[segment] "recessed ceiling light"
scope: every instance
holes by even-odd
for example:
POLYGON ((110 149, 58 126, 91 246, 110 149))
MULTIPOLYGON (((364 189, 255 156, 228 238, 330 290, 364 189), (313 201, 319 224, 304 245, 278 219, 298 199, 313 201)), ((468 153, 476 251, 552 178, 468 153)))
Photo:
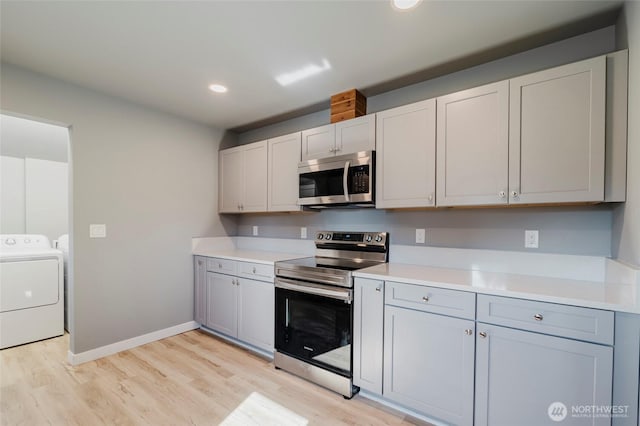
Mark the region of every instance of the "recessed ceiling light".
POLYGON ((298 69, 291 72, 281 74, 275 77, 276 81, 282 86, 286 86, 288 85, 330 69, 331 69, 330 63, 324 58, 321 65, 314 64, 310 64, 298 69))
POLYGON ((219 84, 211 84, 209 87, 210 90, 217 93, 224 93, 228 91, 227 87, 224 86, 219 84))
POLYGON ((422 1, 420 0, 392 0, 392 4, 394 8, 401 10, 407 10, 415 7, 422 1))

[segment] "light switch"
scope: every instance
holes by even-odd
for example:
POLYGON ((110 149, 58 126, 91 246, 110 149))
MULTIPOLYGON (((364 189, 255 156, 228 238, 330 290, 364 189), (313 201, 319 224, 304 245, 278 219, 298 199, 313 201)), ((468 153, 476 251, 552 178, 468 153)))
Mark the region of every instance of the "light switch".
POLYGON ((415 238, 416 243, 419 244, 425 244, 426 238, 426 230, 424 229, 416 229, 415 238))
POLYGON ((89 231, 89 237, 92 238, 106 238, 106 224, 90 224, 89 231))
POLYGON ((302 239, 306 239, 307 237, 307 228, 305 227, 301 227, 300 230, 300 238, 302 239))
POLYGON ((254 236, 258 236, 259 232, 258 231, 258 226, 253 226, 253 228, 252 235, 254 236))
POLYGON ((539 231, 537 230, 525 230, 525 248, 538 248, 539 246, 539 231))

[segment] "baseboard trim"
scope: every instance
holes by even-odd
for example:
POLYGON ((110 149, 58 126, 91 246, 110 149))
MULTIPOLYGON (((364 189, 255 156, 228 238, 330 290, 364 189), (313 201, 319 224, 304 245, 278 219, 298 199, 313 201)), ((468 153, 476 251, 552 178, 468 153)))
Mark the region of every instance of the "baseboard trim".
POLYGON ((259 348, 224 334, 220 333, 205 326, 201 326, 200 330, 218 338, 234 345, 250 351, 267 359, 273 361, 274 357, 274 353, 263 350, 265 349, 259 348))
POLYGON ((432 418, 408 408, 404 406, 391 401, 381 396, 361 389, 357 395, 375 402, 409 416, 420 421, 428 424, 432 426, 446 426, 448 425, 436 419, 432 418))
POLYGON ((190 321, 185 323, 149 333, 83 352, 75 354, 68 350, 68 363, 75 366, 87 362, 111 355, 119 352, 169 337, 199 328, 200 325, 194 321, 190 321))

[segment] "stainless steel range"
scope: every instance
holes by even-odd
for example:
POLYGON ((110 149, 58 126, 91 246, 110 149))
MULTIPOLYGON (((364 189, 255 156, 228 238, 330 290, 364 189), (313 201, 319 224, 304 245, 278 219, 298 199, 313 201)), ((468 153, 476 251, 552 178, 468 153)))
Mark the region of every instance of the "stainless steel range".
POLYGON ((276 262, 275 299, 275 366, 307 379, 341 394, 346 398, 351 398, 359 389, 352 384, 353 288, 352 271, 383 263, 388 261, 389 235, 384 232, 343 232, 321 231, 316 236, 316 256, 305 258, 276 262))

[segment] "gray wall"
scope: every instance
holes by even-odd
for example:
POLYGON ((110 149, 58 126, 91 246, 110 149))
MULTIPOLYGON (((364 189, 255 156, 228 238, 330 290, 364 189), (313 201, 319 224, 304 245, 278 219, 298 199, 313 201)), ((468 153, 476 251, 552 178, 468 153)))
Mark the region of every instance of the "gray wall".
POLYGON ((75 317, 72 324, 71 351, 77 353, 193 320, 193 276, 190 237, 234 234, 236 230, 234 218, 220 218, 217 214, 217 151, 224 136, 222 132, 163 113, 156 112, 127 102, 3 63, 0 79, 0 105, 4 113, 15 113, 71 126, 71 169, 73 274, 75 317), (89 223, 106 223, 107 239, 88 239, 89 223))
MULTIPOLYGON (((280 215, 255 215, 239 216, 237 233, 244 236, 252 236, 252 225, 259 225, 260 236, 300 238, 300 226, 308 226, 309 236, 313 236, 312 231, 322 228, 331 229, 366 229, 391 231, 393 243, 415 244, 415 228, 427 228, 427 245, 442 247, 524 250, 524 229, 536 229, 540 230, 540 246, 538 250, 525 249, 529 251, 607 256, 611 256, 611 241, 612 205, 595 206, 488 209, 459 209, 412 211, 326 211, 321 213, 280 215)), ((374 112, 530 72, 606 53, 615 50, 615 26, 603 29, 511 56, 479 66, 368 98, 368 113, 374 112)), ((329 114, 328 110, 240 134, 238 143, 247 143, 328 123, 329 114)))
POLYGON ((629 48, 629 71, 628 130, 627 183, 627 201, 614 210, 613 219, 612 252, 614 256, 626 262, 640 267, 640 1, 627 1, 618 23, 620 46, 629 48))

